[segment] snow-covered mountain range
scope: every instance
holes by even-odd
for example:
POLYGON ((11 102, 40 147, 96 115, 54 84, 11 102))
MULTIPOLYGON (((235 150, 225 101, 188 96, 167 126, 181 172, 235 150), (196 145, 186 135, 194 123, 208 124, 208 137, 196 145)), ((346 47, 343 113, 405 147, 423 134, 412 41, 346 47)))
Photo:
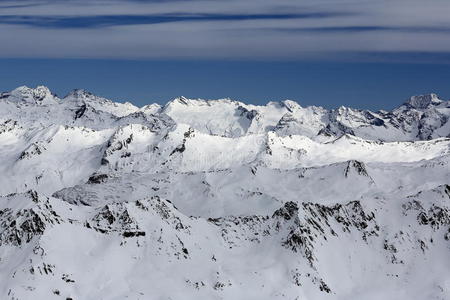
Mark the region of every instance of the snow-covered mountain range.
POLYGON ((22 300, 27 299, 293 299, 450 299, 450 103, 433 94, 412 97, 394 110, 374 112, 343 107, 331 110, 313 106, 304 107, 293 101, 271 102, 264 106, 251 105, 229 99, 209 100, 177 98, 162 106, 154 104, 139 108, 129 103, 116 103, 83 90, 75 90, 63 98, 56 97, 47 87, 21 87, 0 95, 0 299, 22 300))

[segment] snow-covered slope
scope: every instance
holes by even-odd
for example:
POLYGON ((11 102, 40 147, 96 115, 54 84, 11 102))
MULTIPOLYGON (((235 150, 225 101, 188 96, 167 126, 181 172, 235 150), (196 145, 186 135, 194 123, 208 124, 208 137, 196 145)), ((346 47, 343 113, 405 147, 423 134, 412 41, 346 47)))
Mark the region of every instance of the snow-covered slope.
POLYGON ((177 98, 162 106, 154 104, 138 108, 129 103, 117 103, 82 90, 76 90, 60 99, 45 87, 20 87, 0 96, 0 299, 348 299, 450 299, 450 103, 433 94, 413 97, 394 110, 374 112, 343 107, 333 110, 316 107, 304 107, 293 101, 271 102, 264 106, 250 105, 229 99, 209 100, 177 98))

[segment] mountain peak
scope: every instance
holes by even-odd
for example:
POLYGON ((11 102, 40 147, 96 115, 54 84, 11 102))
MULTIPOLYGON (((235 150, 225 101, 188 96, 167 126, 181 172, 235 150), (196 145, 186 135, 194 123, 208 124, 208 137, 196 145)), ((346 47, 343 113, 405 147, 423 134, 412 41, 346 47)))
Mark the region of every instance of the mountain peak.
POLYGON ((8 93, 5 93, 8 100, 15 102, 21 102, 37 104, 41 104, 43 105, 57 103, 58 99, 56 95, 51 92, 48 87, 44 86, 37 86, 36 88, 32 88, 25 86, 21 86, 8 93))
POLYGON ((202 106, 206 107, 214 105, 227 104, 227 105, 231 104, 237 106, 241 106, 246 105, 238 101, 230 99, 231 98, 211 99, 207 99, 197 98, 193 99, 191 98, 187 98, 183 96, 180 96, 166 103, 165 107, 163 108, 167 109, 171 107, 176 106, 179 104, 184 107, 197 107, 202 106))
POLYGON ((95 96, 94 94, 84 89, 75 89, 71 91, 65 98, 71 97, 76 98, 89 98, 95 96))
POLYGON ((432 93, 430 94, 412 96, 405 104, 410 107, 418 109, 425 109, 430 107, 430 105, 435 105, 439 104, 443 102, 436 94, 432 93))
POLYGON ((92 104, 95 103, 107 103, 109 104, 114 102, 106 98, 99 96, 98 96, 91 92, 84 89, 73 89, 69 94, 64 97, 64 99, 73 99, 77 101, 87 101, 92 104))
POLYGON ((187 105, 189 104, 189 99, 183 96, 179 96, 181 97, 178 97, 171 101, 174 102, 178 102, 182 104, 187 105))
POLYGON ((298 102, 291 100, 285 100, 281 102, 284 107, 286 107, 286 108, 289 112, 293 112, 295 110, 302 107, 300 105, 298 102))

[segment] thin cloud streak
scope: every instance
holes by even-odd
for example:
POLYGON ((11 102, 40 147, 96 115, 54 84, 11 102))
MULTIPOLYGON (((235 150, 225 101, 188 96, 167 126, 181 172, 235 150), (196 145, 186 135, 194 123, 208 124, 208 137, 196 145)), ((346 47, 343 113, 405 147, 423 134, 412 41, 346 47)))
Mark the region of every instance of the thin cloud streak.
POLYGON ((179 14, 135 15, 115 15, 99 16, 61 17, 53 16, 49 17, 39 16, 35 17, 31 16, 16 16, 10 15, 1 17, 0 24, 19 25, 23 25, 47 28, 95 28, 113 26, 129 25, 150 24, 170 23, 174 22, 228 21, 263 20, 309 19, 314 19, 327 18, 348 15, 344 13, 328 12, 312 12, 310 13, 282 14, 179 14))
MULTIPOLYGON (((367 53, 388 57, 387 53, 418 53, 422 56, 435 53, 450 53, 450 20, 448 16, 450 1, 436 0, 425 2, 418 0, 306 0, 294 2, 286 0, 242 0, 218 1, 204 0, 182 1, 134 1, 114 0, 92 1, 79 0, 63 1, 31 1, 0 1, 0 33, 3 43, 0 49, 0 57, 50 57, 71 58, 78 57, 134 59, 267 59, 276 60, 327 59, 331 58, 351 60, 380 58, 376 55, 363 55, 367 53)), ((391 55, 388 59, 394 59, 397 55, 391 55)))
POLYGON ((388 31, 392 32, 415 33, 439 33, 450 34, 450 27, 415 27, 375 26, 336 26, 334 27, 313 27, 291 28, 262 28, 259 30, 269 30, 286 32, 291 33, 302 33, 306 32, 317 33, 350 33, 365 32, 388 31))

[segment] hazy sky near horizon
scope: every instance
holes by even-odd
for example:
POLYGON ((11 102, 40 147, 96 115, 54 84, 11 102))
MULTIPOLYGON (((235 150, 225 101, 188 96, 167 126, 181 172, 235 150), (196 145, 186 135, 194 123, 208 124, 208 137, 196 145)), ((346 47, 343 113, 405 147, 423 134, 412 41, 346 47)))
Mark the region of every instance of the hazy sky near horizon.
POLYGON ((411 94, 437 92, 445 96, 450 95, 450 90, 444 82, 449 80, 450 56, 450 0, 234 0, 223 1, 211 0, 22 0, 10 1, 0 0, 0 71, 0 90, 9 90, 13 84, 41 83, 49 85, 62 92, 71 87, 95 88, 113 98, 131 98, 139 104, 152 100, 163 101, 172 96, 183 94, 194 97, 231 97, 258 103, 271 99, 293 98, 326 106, 356 104, 361 107, 391 107, 411 94), (35 67, 53 69, 52 73, 35 71, 35 67))

